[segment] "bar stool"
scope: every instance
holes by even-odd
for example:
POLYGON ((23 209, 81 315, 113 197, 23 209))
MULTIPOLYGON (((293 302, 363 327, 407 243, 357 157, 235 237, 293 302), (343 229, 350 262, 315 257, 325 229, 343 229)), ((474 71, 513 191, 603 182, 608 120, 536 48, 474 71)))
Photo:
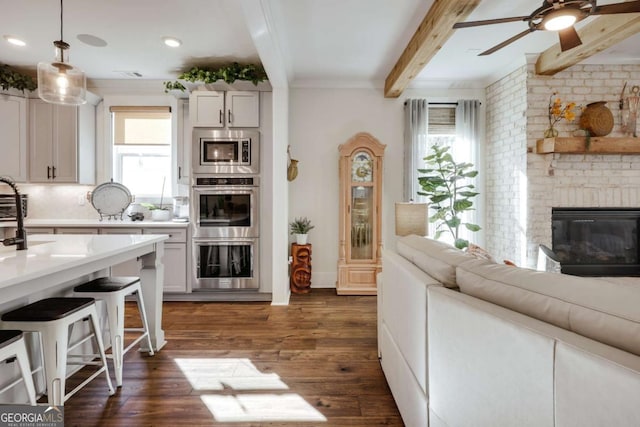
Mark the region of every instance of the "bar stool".
POLYGON ((138 277, 101 277, 74 288, 76 294, 101 300, 105 302, 108 316, 112 350, 106 357, 113 358, 117 387, 122 387, 123 367, 124 355, 137 343, 146 338, 146 343, 148 347, 148 354, 153 357, 154 353, 151 342, 145 308, 141 290, 141 285, 138 277), (124 328, 125 296, 135 294, 143 328, 124 328), (124 349, 124 332, 141 332, 139 336, 124 349))
POLYGON ((22 374, 22 378, 14 381, 0 390, 0 394, 4 393, 15 386, 21 381, 23 381, 26 389, 30 405, 36 405, 36 400, 35 389, 23 334, 21 330, 0 330, 0 362, 4 361, 8 361, 15 358, 17 361, 22 374))
POLYGON ((4 314, 1 317, 3 327, 20 329, 26 332, 39 332, 40 338, 42 359, 44 364, 48 399, 49 405, 60 406, 81 388, 104 371, 110 395, 115 393, 109 376, 104 348, 100 330, 95 302, 94 298, 80 298, 56 297, 40 300, 4 314), (65 394, 66 369, 68 364, 75 365, 101 365, 99 369, 70 392, 65 394), (90 319, 91 334, 70 346, 69 340, 69 327, 75 323, 88 318, 90 319), (99 354, 90 354, 75 355, 67 353, 94 337, 99 350, 99 354), (98 355, 101 359, 101 363, 93 361, 98 355), (80 358, 79 363, 74 360, 80 358))

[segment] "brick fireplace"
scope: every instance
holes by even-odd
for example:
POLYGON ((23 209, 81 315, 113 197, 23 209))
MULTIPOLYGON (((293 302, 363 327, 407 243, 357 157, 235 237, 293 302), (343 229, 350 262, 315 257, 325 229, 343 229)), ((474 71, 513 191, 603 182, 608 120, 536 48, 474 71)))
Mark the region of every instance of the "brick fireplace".
MULTIPOLYGON (((552 245, 551 218, 553 207, 640 208, 640 155, 550 154, 540 155, 532 152, 536 140, 541 138, 548 125, 547 114, 549 96, 556 90, 563 101, 576 101, 580 106, 603 99, 614 114, 615 124, 611 136, 621 136, 618 102, 625 81, 629 85, 640 84, 640 65, 576 65, 551 77, 535 76, 534 63, 530 62, 487 88, 486 190, 487 221, 485 225, 487 249, 499 259, 512 259, 519 265, 535 267, 539 244, 552 245)), ((558 128, 561 136, 578 135, 577 124, 560 122, 558 128)))

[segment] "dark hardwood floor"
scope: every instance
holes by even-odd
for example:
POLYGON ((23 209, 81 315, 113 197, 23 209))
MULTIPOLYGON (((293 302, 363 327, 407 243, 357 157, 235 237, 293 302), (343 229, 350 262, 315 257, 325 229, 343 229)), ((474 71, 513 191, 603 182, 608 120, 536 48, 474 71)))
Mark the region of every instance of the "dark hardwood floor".
MULTIPOLYGON (((108 396, 104 378, 95 380, 65 403, 65 426, 306 426, 350 426, 403 425, 377 359, 376 326, 376 297, 336 296, 334 289, 315 289, 308 295, 292 295, 289 306, 275 306, 259 302, 164 302, 163 323, 168 344, 152 358, 133 350, 126 355, 123 386, 112 397, 108 396)), ((127 325, 134 326, 139 323, 134 305, 127 303, 127 325)), ((72 378, 70 383, 80 380, 85 374, 82 370, 72 378)))

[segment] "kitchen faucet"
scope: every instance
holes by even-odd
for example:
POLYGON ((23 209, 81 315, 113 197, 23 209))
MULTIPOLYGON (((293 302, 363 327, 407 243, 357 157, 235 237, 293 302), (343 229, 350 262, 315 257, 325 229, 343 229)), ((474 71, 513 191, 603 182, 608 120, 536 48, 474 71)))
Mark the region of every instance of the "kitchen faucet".
POLYGON ((10 178, 0 177, 0 182, 6 183, 8 185, 12 188, 15 194, 15 195, 17 226, 16 234, 14 238, 7 238, 2 240, 3 246, 9 246, 16 245, 18 250, 27 250, 27 235, 24 226, 24 217, 21 197, 18 189, 15 183, 10 178))

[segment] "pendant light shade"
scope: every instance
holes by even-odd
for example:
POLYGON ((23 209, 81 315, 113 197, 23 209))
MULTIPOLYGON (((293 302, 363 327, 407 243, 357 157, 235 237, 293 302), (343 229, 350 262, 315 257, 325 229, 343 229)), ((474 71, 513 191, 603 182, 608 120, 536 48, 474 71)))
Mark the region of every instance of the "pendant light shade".
POLYGON ((52 42, 55 46, 56 58, 53 63, 40 62, 37 68, 38 94, 40 98, 47 102, 56 104, 67 105, 80 105, 86 103, 86 77, 84 72, 80 69, 68 63, 68 56, 66 53, 71 45, 63 41, 63 0, 61 0, 60 12, 60 40, 52 42))

